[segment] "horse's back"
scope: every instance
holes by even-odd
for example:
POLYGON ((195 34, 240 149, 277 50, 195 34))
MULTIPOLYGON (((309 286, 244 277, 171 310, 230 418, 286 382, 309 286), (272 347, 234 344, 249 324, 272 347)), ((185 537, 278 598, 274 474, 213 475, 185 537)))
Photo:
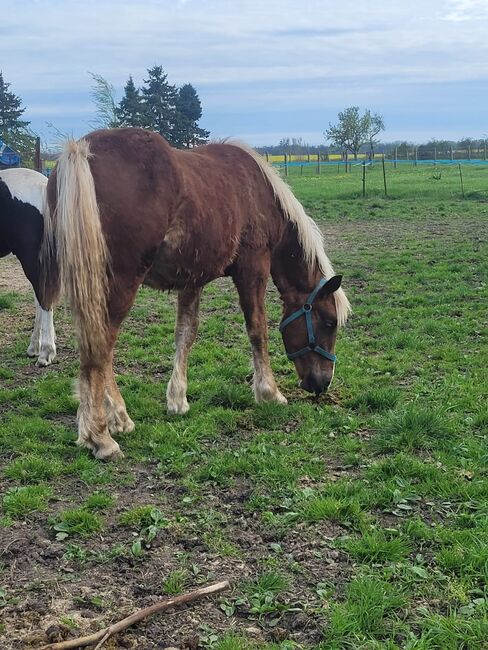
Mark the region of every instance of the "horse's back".
POLYGON ((272 219, 272 211, 277 209, 272 194, 259 169, 248 153, 232 145, 220 144, 210 144, 190 150, 172 150, 181 181, 180 199, 154 263, 145 280, 146 284, 163 289, 178 289, 191 285, 201 286, 220 276, 226 275, 244 246, 259 250, 265 250, 271 238, 269 231, 277 221, 272 219))
POLYGON ((45 193, 48 180, 44 175, 31 169, 23 168, 12 168, 0 171, 0 178, 7 186, 13 198, 16 198, 24 203, 27 203, 34 206, 42 213, 44 208, 45 193))
MULTIPOLYGON (((97 130, 85 136, 90 151, 89 164, 94 183, 102 230, 108 247, 112 268, 119 281, 130 282, 129 278, 141 278, 150 266, 167 230, 169 220, 173 214, 179 183, 171 157, 171 148, 160 135, 146 130, 133 128, 97 130)), ((50 177, 48 192, 49 203, 53 208, 56 204, 56 169, 50 177)))

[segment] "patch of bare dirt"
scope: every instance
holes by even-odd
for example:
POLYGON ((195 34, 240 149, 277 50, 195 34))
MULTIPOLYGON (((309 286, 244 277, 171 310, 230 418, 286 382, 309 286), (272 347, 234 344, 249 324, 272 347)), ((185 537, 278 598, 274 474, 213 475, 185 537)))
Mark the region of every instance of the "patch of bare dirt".
MULTIPOLYGON (((185 488, 175 488, 170 479, 159 474, 155 465, 134 466, 134 483, 118 487, 114 493, 117 505, 106 519, 105 532, 88 541, 73 537, 72 544, 81 545, 89 557, 82 563, 67 557, 69 543, 56 541, 54 532, 41 515, 33 515, 28 526, 20 523, 8 530, 0 529, 0 560, 3 564, 2 585, 11 601, 2 609, 2 620, 8 642, 2 648, 13 650, 42 647, 53 635, 63 638, 88 634, 128 615, 137 609, 149 606, 164 597, 163 582, 172 572, 185 567, 188 573, 188 590, 207 583, 228 579, 237 590, 147 620, 119 635, 112 647, 152 650, 170 647, 199 649, 205 647, 207 638, 213 631, 222 634, 233 630, 267 642, 288 638, 312 648, 321 640, 323 620, 316 612, 322 601, 315 591, 318 583, 341 586, 347 582, 352 569, 345 554, 334 549, 334 540, 345 533, 345 528, 325 522, 313 526, 296 524, 286 531, 269 528, 246 505, 253 488, 243 480, 231 488, 209 487, 203 497, 211 509, 224 517, 227 523, 219 524, 219 532, 237 548, 237 554, 227 556, 215 550, 200 529, 199 519, 201 510, 188 509, 188 521, 161 530, 140 559, 133 557, 128 550, 136 532, 118 522, 121 512, 138 505, 152 503, 168 516, 180 509, 185 488), (279 618, 278 623, 270 625, 270 617, 253 617, 248 603, 236 603, 234 613, 224 613, 221 602, 231 603, 244 583, 254 579, 265 570, 263 562, 274 556, 278 567, 284 567, 292 582, 281 600, 290 607, 279 618), (107 559, 116 544, 123 544, 127 551, 118 557, 107 559)), ((87 487, 75 480, 63 486, 53 510, 64 508, 67 501, 87 487)))
POLYGON ((31 286, 25 275, 18 259, 12 255, 0 259, 0 291, 12 291, 21 293, 31 291, 31 286))

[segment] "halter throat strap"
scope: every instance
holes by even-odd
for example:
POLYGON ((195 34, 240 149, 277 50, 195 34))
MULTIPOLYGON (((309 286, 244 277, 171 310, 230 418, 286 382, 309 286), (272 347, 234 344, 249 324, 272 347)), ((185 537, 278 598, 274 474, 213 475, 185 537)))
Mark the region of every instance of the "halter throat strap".
POLYGON ((327 280, 323 277, 310 294, 302 307, 281 321, 279 328, 281 333, 291 323, 302 316, 305 316, 307 330, 308 342, 307 346, 297 351, 291 353, 287 352, 287 356, 291 361, 310 352, 316 353, 335 363, 338 357, 324 349, 316 343, 315 333, 313 328, 312 315, 313 303, 322 287, 327 284, 327 280))

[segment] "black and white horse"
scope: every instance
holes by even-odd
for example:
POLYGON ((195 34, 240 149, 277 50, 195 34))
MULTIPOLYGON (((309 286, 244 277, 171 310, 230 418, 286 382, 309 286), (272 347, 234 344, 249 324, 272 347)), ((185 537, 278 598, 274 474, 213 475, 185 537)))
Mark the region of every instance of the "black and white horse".
POLYGON ((52 310, 46 311, 39 305, 39 253, 44 227, 43 213, 46 205, 46 192, 47 178, 38 172, 29 169, 15 168, 0 171, 0 257, 13 253, 19 260, 27 277, 34 288, 36 308, 35 324, 27 354, 33 357, 38 356, 37 365, 44 366, 51 364, 56 355, 55 335, 52 310))

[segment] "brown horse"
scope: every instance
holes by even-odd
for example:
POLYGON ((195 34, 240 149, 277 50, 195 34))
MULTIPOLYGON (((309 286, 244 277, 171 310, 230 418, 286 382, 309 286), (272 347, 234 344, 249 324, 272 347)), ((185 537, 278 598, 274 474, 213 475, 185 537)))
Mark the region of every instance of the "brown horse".
POLYGON ((91 448, 97 458, 115 457, 122 452, 110 434, 134 429, 112 371, 113 349, 121 324, 131 307, 142 282, 157 289, 178 291, 175 365, 167 390, 169 412, 187 412, 186 385, 187 357, 197 332, 199 301, 203 286, 219 276, 231 276, 238 291, 252 348, 255 400, 286 402, 275 382, 268 359, 265 291, 270 272, 283 300, 282 334, 288 355, 294 361, 303 389, 319 394, 327 388, 333 378, 337 327, 345 322, 350 305, 325 253, 321 233, 284 182, 255 152, 240 144, 211 144, 186 151, 174 150, 158 135, 138 128, 95 131, 78 142, 70 141, 49 181, 48 190, 51 217, 47 217, 43 255, 44 281, 44 305, 53 304, 61 287, 66 291, 76 322, 81 360, 78 420, 78 444, 91 448))

